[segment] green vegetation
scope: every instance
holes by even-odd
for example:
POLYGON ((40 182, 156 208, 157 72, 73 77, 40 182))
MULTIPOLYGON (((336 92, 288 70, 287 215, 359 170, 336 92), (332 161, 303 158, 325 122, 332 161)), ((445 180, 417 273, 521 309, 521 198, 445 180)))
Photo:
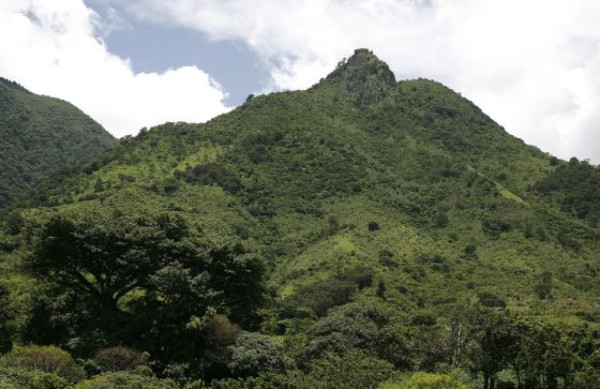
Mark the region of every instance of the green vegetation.
POLYGON ((573 157, 568 164, 563 164, 559 166, 543 180, 536 184, 536 189, 541 194, 553 198, 560 206, 562 210, 578 218, 583 219, 596 226, 600 223, 600 211, 597 204, 600 200, 600 168, 591 165, 586 161, 579 161, 573 157))
POLYGON ((244 105, 205 124, 168 123, 121 140, 120 146, 78 169, 46 178, 23 206, 4 213, 0 233, 0 353, 0 387, 81 388, 488 388, 595 388, 600 384, 600 282, 597 167, 576 161, 562 162, 509 135, 473 104, 439 83, 424 79, 396 82, 389 69, 367 50, 360 50, 310 90, 250 97, 244 105), (74 379, 56 370, 11 362, 23 347, 61 348, 85 374, 74 379))
POLYGON ((62 169, 73 169, 93 160, 106 150, 117 145, 117 141, 98 124, 71 104, 57 99, 33 94, 16 83, 0 78, 0 139, 2 139, 2 151, 0 155, 0 209, 11 205, 24 198, 30 189, 54 171, 62 169))
POLYGON ((385 383, 380 386, 380 389, 468 389, 466 385, 460 383, 459 381, 448 375, 425 373, 416 373, 407 379, 400 382, 389 383, 385 383))

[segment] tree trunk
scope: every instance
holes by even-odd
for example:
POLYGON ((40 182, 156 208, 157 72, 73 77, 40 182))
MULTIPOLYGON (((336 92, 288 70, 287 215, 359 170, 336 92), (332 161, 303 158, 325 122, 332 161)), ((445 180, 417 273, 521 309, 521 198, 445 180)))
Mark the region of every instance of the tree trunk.
POLYGON ((120 312, 120 310, 118 307, 117 302, 112 296, 112 294, 106 293, 102 293, 101 296, 101 302, 104 307, 110 312, 120 312))

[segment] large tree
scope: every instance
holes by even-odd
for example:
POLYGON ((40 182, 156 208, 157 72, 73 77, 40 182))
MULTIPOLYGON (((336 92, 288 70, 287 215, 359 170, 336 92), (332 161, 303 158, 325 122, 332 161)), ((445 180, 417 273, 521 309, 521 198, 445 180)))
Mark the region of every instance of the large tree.
POLYGON ((98 329, 103 334, 100 343, 128 344, 149 352, 165 366, 172 361, 180 362, 203 357, 199 351, 205 345, 209 332, 207 327, 214 315, 222 314, 247 328, 251 327, 257 317, 256 310, 264 297, 263 262, 238 241, 216 244, 205 241, 198 232, 180 217, 164 215, 149 217, 108 217, 93 212, 83 217, 54 216, 41 226, 33 238, 35 243, 26 263, 29 270, 77 304, 77 315, 68 312, 68 317, 80 317, 80 322, 72 324, 71 331, 76 337, 95 336, 98 329))
POLYGON ((496 386, 497 374, 508 366, 516 358, 518 351, 518 338, 512 318, 504 311, 498 311, 494 309, 485 309, 478 314, 478 322, 476 325, 476 338, 478 347, 472 350, 472 357, 476 370, 483 372, 484 384, 484 389, 494 389, 496 386))
POLYGON ((125 295, 135 289, 147 286, 150 276, 170 263, 177 261, 182 262, 200 261, 205 252, 202 248, 192 242, 188 227, 181 218, 164 215, 154 218, 108 218, 95 214, 78 220, 60 215, 53 216, 41 229, 35 239, 35 244, 31 254, 26 261, 26 266, 33 274, 50 280, 60 285, 90 296, 103 307, 111 311, 120 311, 119 302, 125 295))

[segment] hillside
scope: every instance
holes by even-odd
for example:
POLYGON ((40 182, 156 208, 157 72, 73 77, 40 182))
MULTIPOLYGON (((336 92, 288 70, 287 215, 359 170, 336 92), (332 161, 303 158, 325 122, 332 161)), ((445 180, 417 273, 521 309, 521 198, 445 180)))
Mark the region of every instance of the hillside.
POLYGON ((397 81, 387 65, 362 48, 310 90, 260 95, 231 112, 203 124, 168 123, 143 132, 81 169, 45 180, 31 202, 53 205, 21 209, 5 222, 2 282, 19 313, 11 321, 14 342, 60 345, 79 357, 90 358, 100 348, 122 344, 150 353, 156 374, 184 383, 189 379, 213 380, 236 376, 244 381, 213 381, 214 387, 285 387, 362 387, 391 379, 454 380, 471 387, 550 388, 597 383, 600 317, 598 201, 599 169, 577 160, 562 162, 508 134, 472 103, 441 84, 425 79, 397 81), (447 376, 407 376, 416 371, 451 374, 447 376), (31 296, 30 288, 39 288, 52 297, 31 296))
POLYGON ((52 171, 63 168, 73 168, 96 158, 104 151, 115 146, 118 142, 97 123, 71 104, 57 99, 33 94, 16 83, 0 78, 0 136, 2 140, 2 147, 0 155, 0 208, 7 207, 22 198, 27 191, 49 175, 52 171))

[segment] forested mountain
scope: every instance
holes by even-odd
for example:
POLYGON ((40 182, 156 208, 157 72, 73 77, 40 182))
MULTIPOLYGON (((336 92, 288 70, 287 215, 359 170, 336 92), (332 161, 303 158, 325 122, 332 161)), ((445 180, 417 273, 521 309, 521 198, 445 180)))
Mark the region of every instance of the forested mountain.
POLYGON ((0 361, 0 373, 12 386, 40 380, 30 361, 62 353, 60 349, 33 346, 10 348, 20 344, 55 345, 69 351, 78 363, 61 354, 74 367, 68 373, 47 368, 44 377, 82 388, 132 387, 157 388, 419 388, 597 388, 600 383, 600 238, 599 231, 600 170, 584 161, 561 161, 513 137, 469 101, 439 83, 424 79, 397 81, 387 65, 362 48, 309 90, 277 93, 252 98, 233 111, 203 124, 168 123, 122 140, 120 146, 81 168, 47 179, 28 200, 31 206, 6 213, 0 238, 4 312, 0 312, 5 356, 0 361))
POLYGON ((0 150, 0 209, 12 204, 23 197, 26 192, 55 170, 63 168, 73 168, 97 158, 104 151, 115 146, 118 142, 96 122, 72 105, 64 101, 34 94, 14 82, 0 78, 0 136, 2 143, 0 150))

